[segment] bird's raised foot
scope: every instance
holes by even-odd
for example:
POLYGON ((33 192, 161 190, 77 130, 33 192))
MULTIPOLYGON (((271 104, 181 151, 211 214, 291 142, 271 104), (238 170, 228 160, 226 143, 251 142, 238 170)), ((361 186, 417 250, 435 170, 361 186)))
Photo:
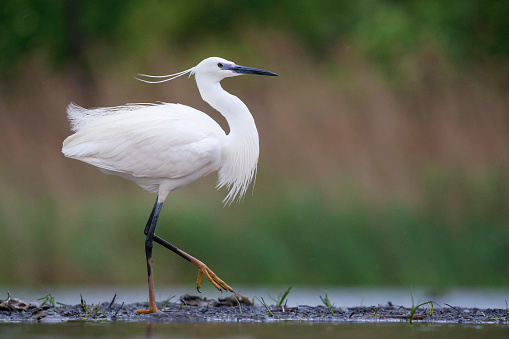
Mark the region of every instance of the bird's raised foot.
POLYGON ((136 315, 145 314, 157 313, 158 312, 162 313, 162 311, 161 311, 156 308, 150 308, 147 310, 143 309, 139 309, 136 311, 136 315))
POLYGON ((197 267, 199 267, 199 271, 196 286, 197 284, 197 289, 200 293, 202 275, 206 275, 205 276, 218 290, 222 292, 223 290, 228 291, 235 293, 235 291, 227 284, 218 277, 213 271, 208 268, 205 264, 201 263, 202 264, 197 267))

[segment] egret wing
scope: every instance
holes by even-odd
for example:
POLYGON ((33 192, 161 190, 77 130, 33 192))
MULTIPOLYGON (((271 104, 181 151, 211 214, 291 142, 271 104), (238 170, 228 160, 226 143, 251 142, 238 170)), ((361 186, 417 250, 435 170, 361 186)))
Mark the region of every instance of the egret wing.
POLYGON ((109 171, 128 174, 137 177, 164 178, 180 178, 191 174, 207 166, 218 167, 221 155, 221 147, 225 134, 218 124, 206 114, 187 106, 175 104, 161 104, 157 105, 141 105, 136 109, 131 108, 125 112, 116 111, 111 114, 103 114, 92 121, 81 126, 76 133, 64 141, 63 151, 66 156, 80 160, 109 171))

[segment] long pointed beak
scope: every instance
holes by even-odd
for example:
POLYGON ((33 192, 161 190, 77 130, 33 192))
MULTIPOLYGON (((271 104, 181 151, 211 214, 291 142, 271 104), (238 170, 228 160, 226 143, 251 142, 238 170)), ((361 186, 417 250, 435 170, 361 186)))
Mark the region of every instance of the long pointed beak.
POLYGON ((268 71, 249 67, 237 65, 234 65, 227 68, 229 69, 236 73, 247 74, 255 74, 269 76, 279 76, 278 74, 268 71))

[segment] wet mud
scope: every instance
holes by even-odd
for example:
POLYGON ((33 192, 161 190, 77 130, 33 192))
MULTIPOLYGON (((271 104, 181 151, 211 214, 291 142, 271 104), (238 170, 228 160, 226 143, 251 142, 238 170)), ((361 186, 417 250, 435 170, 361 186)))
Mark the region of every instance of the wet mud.
POLYGON ((449 323, 482 324, 509 324, 509 314, 507 309, 485 309, 457 307, 450 305, 425 304, 412 312, 412 309, 390 303, 382 306, 339 308, 333 307, 300 305, 296 307, 277 307, 273 305, 263 305, 258 299, 253 306, 251 300, 238 295, 216 300, 186 294, 176 301, 159 302, 157 306, 161 312, 136 315, 136 310, 148 308, 146 303, 125 304, 116 302, 114 297, 110 302, 88 305, 84 302, 77 305, 54 304, 50 298, 41 302, 29 302, 12 297, 0 301, 0 322, 6 323, 27 322, 53 323, 74 321, 121 322, 178 322, 185 323, 208 322, 263 322, 286 321, 330 322, 360 322, 365 323, 388 322, 449 323))

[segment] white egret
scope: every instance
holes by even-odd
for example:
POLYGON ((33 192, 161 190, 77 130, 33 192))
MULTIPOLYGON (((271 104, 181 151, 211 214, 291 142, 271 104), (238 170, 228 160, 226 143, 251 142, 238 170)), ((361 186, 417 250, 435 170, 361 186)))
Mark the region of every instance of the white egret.
POLYGON ((62 151, 65 156, 94 165, 106 173, 123 177, 158 195, 144 231, 149 291, 149 310, 138 310, 136 314, 158 312, 155 299, 152 254, 153 240, 169 249, 198 267, 197 290, 201 285, 202 274, 219 290, 234 291, 203 263, 154 234, 157 222, 163 203, 170 192, 188 184, 214 171, 219 171, 217 188, 225 186, 229 191, 223 203, 228 204, 244 195, 255 174, 259 155, 259 145, 258 134, 254 120, 246 105, 238 98, 222 89, 220 82, 223 78, 246 74, 278 76, 272 72, 237 65, 231 61, 211 56, 189 70, 170 75, 160 76, 139 75, 153 80, 139 80, 150 83, 158 83, 171 80, 185 74, 194 75, 202 98, 225 117, 230 129, 229 135, 207 114, 185 105, 167 103, 149 104, 129 104, 124 106, 86 109, 72 103, 68 106, 67 111, 74 134, 64 140, 62 151))

